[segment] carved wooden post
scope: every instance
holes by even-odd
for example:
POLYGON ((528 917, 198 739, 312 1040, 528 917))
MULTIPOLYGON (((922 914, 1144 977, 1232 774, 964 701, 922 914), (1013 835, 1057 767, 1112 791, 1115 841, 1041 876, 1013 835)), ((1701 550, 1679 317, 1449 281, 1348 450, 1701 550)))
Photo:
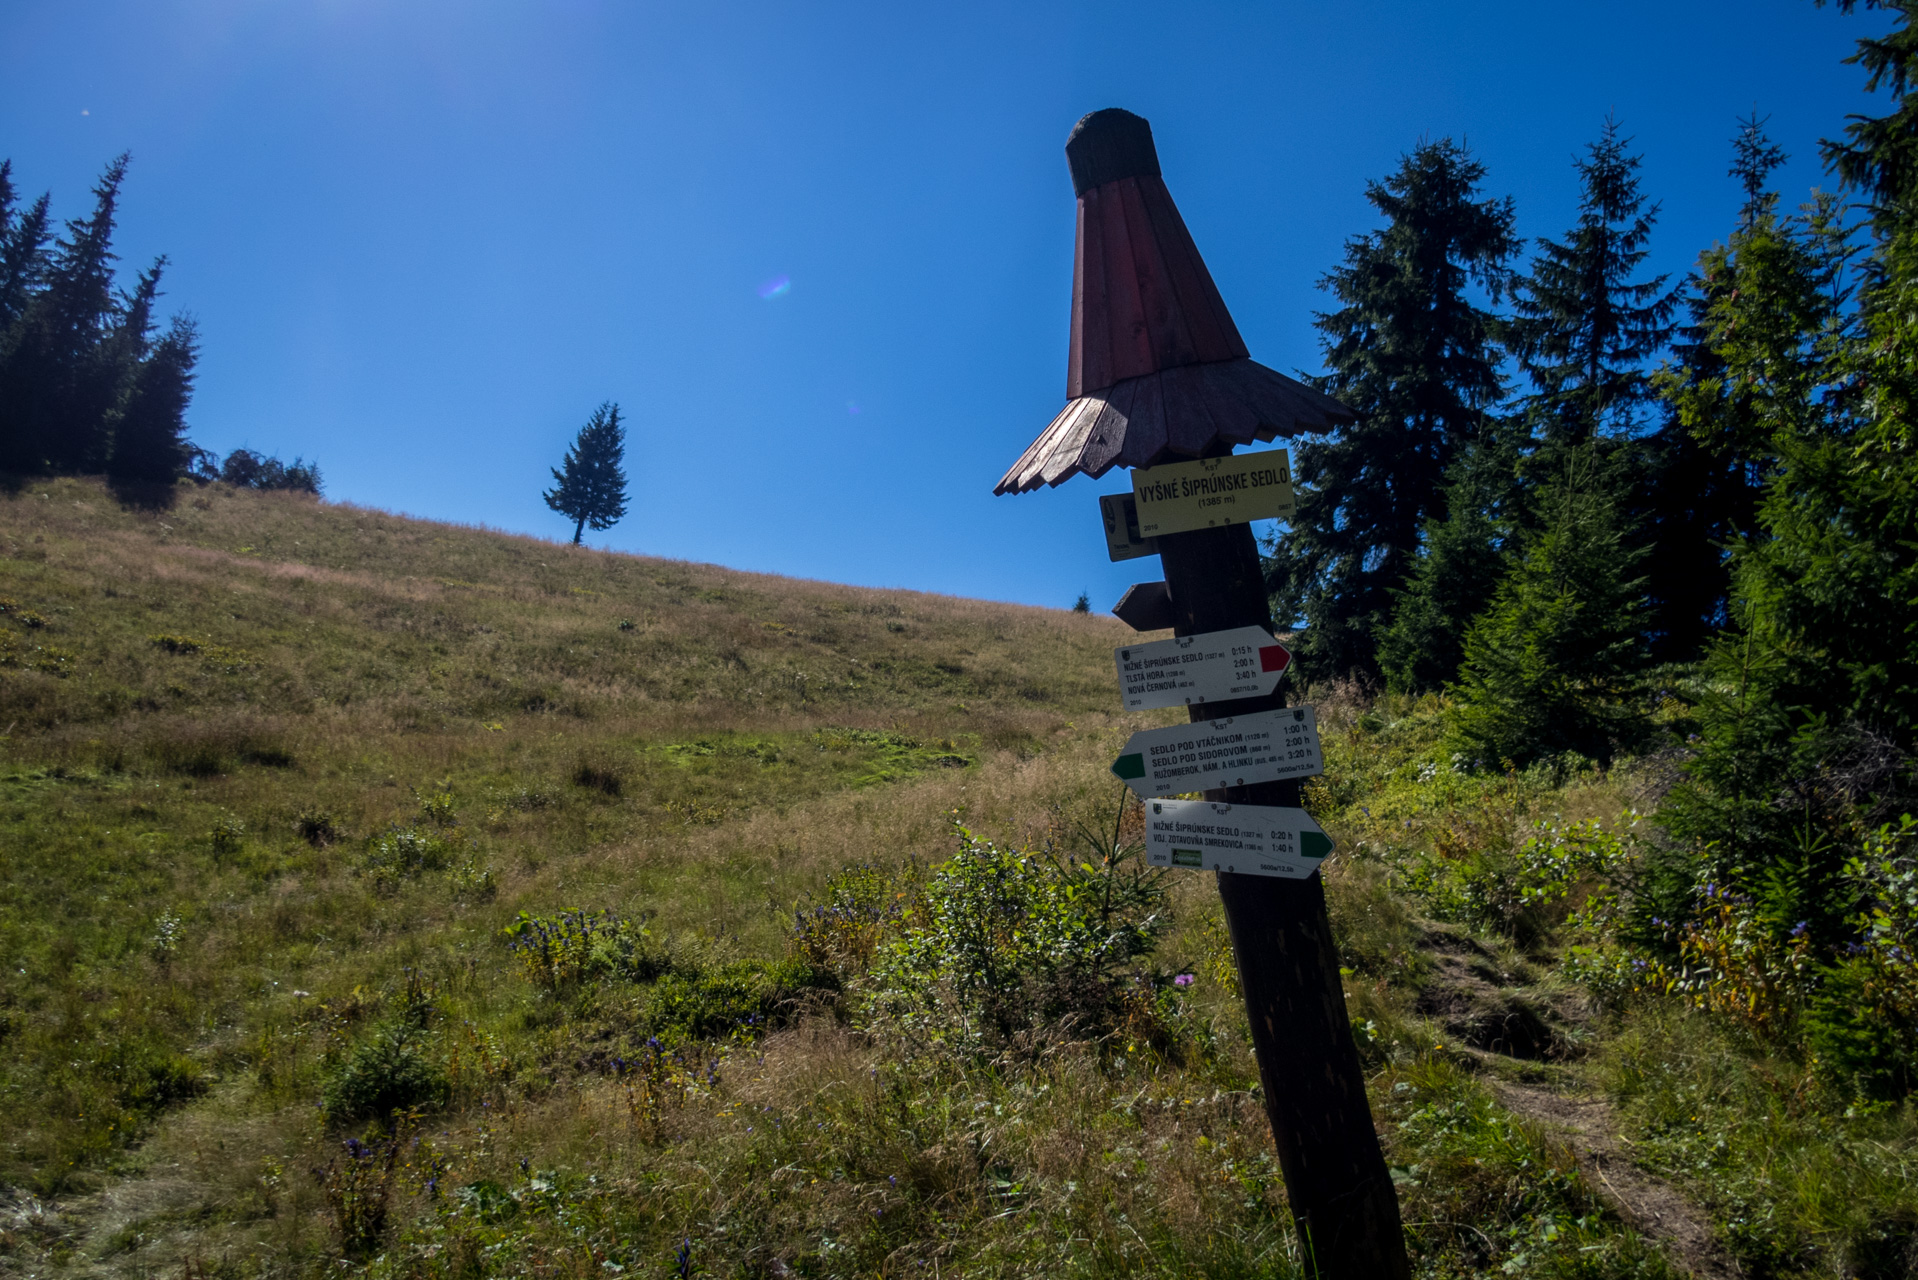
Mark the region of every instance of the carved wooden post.
MULTIPOLYGON (((1079 474, 1102 475, 1115 465, 1138 468, 1232 453, 1233 446, 1349 424, 1354 416, 1334 400, 1252 361, 1165 187, 1149 127, 1142 118, 1112 108, 1083 118, 1066 144, 1079 206, 1067 406, 1003 478, 995 492, 1023 492, 1079 474)), ((1292 1209, 1314 1272, 1328 1280, 1409 1280, 1396 1194, 1375 1133, 1347 1014, 1321 879, 1221 872, 1217 878, 1233 944, 1271 1124, 1292 1209)), ((1144 630, 1170 625, 1179 637, 1272 625, 1257 549, 1250 527, 1243 522, 1159 535, 1153 544, 1164 565, 1164 589, 1128 593, 1127 620, 1144 630)), ((1205 799, 1245 806, 1297 809, 1301 784, 1295 779, 1207 790, 1205 799)), ((1193 705, 1193 721, 1270 711, 1285 704, 1278 694, 1193 705)))

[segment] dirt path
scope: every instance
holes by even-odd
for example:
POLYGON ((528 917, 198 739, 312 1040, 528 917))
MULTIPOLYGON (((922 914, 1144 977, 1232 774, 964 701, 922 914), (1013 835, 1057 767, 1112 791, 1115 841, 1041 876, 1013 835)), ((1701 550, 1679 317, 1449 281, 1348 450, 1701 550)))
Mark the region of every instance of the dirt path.
POLYGON ((1577 1098, 1503 1082, 1491 1082, 1496 1096, 1508 1109, 1565 1135, 1581 1170, 1629 1224, 1664 1247, 1674 1260, 1701 1280, 1739 1280, 1743 1275, 1736 1262, 1717 1245, 1707 1216, 1668 1183, 1637 1168, 1623 1148, 1611 1106, 1600 1098, 1577 1098))

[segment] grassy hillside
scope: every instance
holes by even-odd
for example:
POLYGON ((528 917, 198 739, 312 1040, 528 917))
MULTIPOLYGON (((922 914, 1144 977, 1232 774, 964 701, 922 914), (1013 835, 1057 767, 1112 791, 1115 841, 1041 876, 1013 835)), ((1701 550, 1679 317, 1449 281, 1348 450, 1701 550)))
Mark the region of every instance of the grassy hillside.
MULTIPOLYGON (((849 858, 933 853, 945 843, 943 815, 959 803, 992 809, 1019 762, 1115 718, 1100 675, 1123 628, 1111 619, 785 580, 603 553, 214 485, 161 518, 127 515, 93 485, 58 480, 0 504, 0 619, 7 623, 0 714, 9 766, 5 829, 9 1035, 66 1043, 150 1031, 153 1049, 237 1035, 262 987, 322 989, 374 980, 391 956, 469 915, 475 894, 446 893, 448 878, 490 881, 481 937, 501 914, 536 901, 664 911, 666 927, 697 927, 760 945, 783 936, 768 895, 783 907, 849 858), (362 845, 410 823, 427 795, 451 795, 461 851, 446 877, 366 876, 362 845), (160 919, 175 919, 160 987, 150 954, 160 919)), ((8 1134, 9 1178, 53 1189, 110 1150, 131 1121, 88 1095, 111 1085, 90 1055, 22 1052, 12 1096, 71 1093, 72 1106, 8 1134)))
MULTIPOLYGON (((292 1275, 361 1266, 383 1275, 1300 1274, 1210 876, 1150 877, 1119 856, 1138 824, 1104 769, 1126 732, 1159 719, 1118 714, 1109 650, 1131 634, 1104 617, 787 580, 606 553, 214 485, 160 516, 125 512, 92 483, 60 479, 0 499, 0 1273, 292 1275)), ((1352 1008, 1422 1275, 1662 1276, 1738 1260, 1756 1274, 1860 1274, 1853 1257, 1911 1201, 1903 1113, 1869 1115, 1832 1140, 1815 1111, 1763 1101, 1794 1069, 1674 1004, 1605 1002, 1573 964, 1662 777, 1650 764, 1599 776, 1464 776, 1436 760, 1435 707, 1368 706, 1349 691, 1320 691, 1330 766, 1311 802, 1342 845, 1328 870, 1352 1008), (1751 1148, 1705 1150, 1714 1130, 1751 1148)))

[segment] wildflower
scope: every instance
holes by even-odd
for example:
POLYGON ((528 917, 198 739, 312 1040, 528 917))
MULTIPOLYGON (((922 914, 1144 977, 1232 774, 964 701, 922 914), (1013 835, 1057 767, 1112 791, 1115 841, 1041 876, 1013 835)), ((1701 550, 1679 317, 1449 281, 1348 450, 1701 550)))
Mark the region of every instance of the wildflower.
POLYGON ((1195 982, 1195 975, 1191 973, 1183 973, 1176 976, 1172 979, 1174 985, 1180 987, 1187 987, 1191 985, 1195 982))

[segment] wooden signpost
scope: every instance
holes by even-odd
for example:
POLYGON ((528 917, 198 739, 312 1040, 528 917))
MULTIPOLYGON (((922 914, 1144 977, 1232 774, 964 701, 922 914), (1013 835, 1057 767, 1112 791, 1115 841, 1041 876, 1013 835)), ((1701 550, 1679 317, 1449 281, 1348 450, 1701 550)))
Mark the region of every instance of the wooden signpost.
MULTIPOLYGON (((1009 470, 994 492, 1017 493, 1122 466, 1134 469, 1134 528, 1125 528, 1124 557, 1108 523, 1108 547, 1115 560, 1154 552, 1134 549, 1149 538, 1164 567, 1164 581, 1133 587, 1117 612, 1142 630, 1165 627, 1207 649, 1220 633, 1273 628, 1257 546, 1246 519, 1279 513, 1283 454, 1231 458, 1233 447, 1351 424, 1354 416, 1334 400, 1252 361, 1166 189, 1148 124, 1129 112, 1109 108, 1081 119, 1066 147, 1079 207, 1066 406, 1009 470), (1150 511, 1161 502, 1171 518, 1155 521, 1150 511), (1178 483, 1198 476, 1210 493, 1178 483)), ((1185 703, 1192 725, 1134 735, 1162 747, 1168 732, 1191 749, 1140 755, 1134 790, 1159 775, 1151 760, 1193 755, 1181 768, 1235 758, 1241 766, 1227 777, 1195 771, 1171 794, 1204 788, 1203 802, 1148 798, 1148 833, 1162 833, 1163 865, 1216 867, 1270 1122, 1308 1271, 1327 1280, 1410 1280, 1397 1199, 1374 1128, 1345 1004, 1322 878, 1312 870, 1330 844, 1300 808, 1300 774, 1265 759, 1273 750, 1197 759, 1202 753, 1244 748, 1250 724, 1262 732, 1294 713, 1276 691, 1185 703)))

